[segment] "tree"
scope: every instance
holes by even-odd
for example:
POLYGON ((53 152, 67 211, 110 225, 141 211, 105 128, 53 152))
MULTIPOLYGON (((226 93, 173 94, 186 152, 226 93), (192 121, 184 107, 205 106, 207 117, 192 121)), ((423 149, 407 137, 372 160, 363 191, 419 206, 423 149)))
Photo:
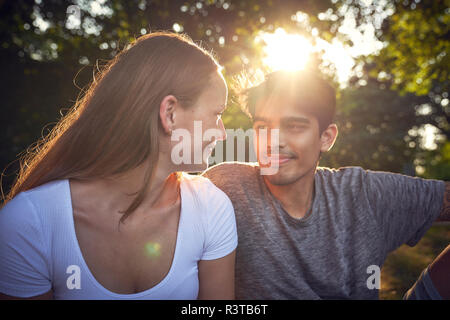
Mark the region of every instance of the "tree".
POLYGON ((448 141, 450 137, 450 109, 448 97, 449 85, 449 71, 450 31, 449 0, 429 1, 400 1, 396 0, 394 14, 384 21, 379 39, 386 44, 379 54, 367 58, 366 62, 370 67, 370 75, 381 80, 388 86, 402 94, 412 93, 418 96, 418 102, 413 106, 419 111, 417 127, 430 124, 439 129, 439 135, 445 137, 438 141, 438 150, 416 150, 416 163, 420 164, 425 171, 423 176, 444 179, 449 177, 447 172, 448 164, 442 159, 448 159, 448 141))
POLYGON ((341 91, 341 97, 338 101, 336 121, 338 126, 339 133, 336 143, 331 151, 323 156, 320 165, 334 167, 339 167, 343 164, 360 166, 367 169, 397 172, 411 175, 415 175, 414 164, 415 155, 420 145, 419 136, 410 136, 409 131, 419 122, 415 110, 412 106, 417 102, 417 96, 410 94, 400 96, 396 91, 386 88, 382 88, 380 82, 375 79, 369 79, 368 83, 363 86, 356 85, 341 91))

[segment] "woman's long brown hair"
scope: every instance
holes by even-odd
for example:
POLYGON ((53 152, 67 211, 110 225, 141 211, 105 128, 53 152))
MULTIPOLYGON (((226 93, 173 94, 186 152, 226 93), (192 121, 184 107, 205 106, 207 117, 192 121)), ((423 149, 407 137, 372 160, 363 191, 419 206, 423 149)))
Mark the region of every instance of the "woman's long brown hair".
POLYGON ((144 192, 152 177, 158 157, 159 149, 159 131, 161 127, 159 115, 159 106, 163 98, 170 94, 175 96, 183 107, 190 107, 197 99, 208 83, 211 75, 219 70, 220 66, 209 52, 197 45, 187 36, 164 32, 158 32, 140 37, 106 64, 103 70, 99 71, 85 93, 45 138, 41 139, 21 160, 19 175, 5 199, 3 205, 21 192, 28 190, 54 180, 75 178, 80 179, 104 178, 133 169, 145 161, 149 161, 149 168, 145 175, 144 184, 129 207, 124 212, 121 223, 135 210, 143 200, 144 192))

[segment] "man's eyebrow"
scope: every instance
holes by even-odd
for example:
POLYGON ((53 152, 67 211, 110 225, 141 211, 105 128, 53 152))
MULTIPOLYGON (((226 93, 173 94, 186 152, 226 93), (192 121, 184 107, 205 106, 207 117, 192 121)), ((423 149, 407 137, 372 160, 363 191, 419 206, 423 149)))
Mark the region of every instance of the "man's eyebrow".
MULTIPOLYGON (((298 117, 292 116, 290 117, 285 117, 281 118, 280 122, 285 123, 294 122, 298 122, 306 124, 310 124, 310 120, 306 118, 302 117, 298 117)), ((268 118, 263 117, 259 116, 255 116, 253 119, 254 122, 259 121, 265 122, 269 122, 268 118)))
POLYGON ((306 118, 302 117, 286 117, 281 119, 281 122, 285 123, 288 122, 298 122, 306 124, 310 124, 310 120, 306 118))

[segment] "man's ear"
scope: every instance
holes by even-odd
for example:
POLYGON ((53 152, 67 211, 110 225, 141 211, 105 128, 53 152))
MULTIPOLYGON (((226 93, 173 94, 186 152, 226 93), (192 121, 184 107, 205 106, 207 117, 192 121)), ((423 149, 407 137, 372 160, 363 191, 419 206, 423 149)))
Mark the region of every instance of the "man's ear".
POLYGON ((176 108, 178 101, 173 95, 167 95, 169 96, 165 96, 161 102, 160 107, 159 114, 164 131, 168 134, 170 134, 174 128, 175 124, 175 114, 176 108))
POLYGON ((321 152, 326 152, 330 150, 334 144, 336 140, 338 134, 338 130, 337 125, 333 123, 328 126, 322 133, 320 138, 321 142, 321 152))

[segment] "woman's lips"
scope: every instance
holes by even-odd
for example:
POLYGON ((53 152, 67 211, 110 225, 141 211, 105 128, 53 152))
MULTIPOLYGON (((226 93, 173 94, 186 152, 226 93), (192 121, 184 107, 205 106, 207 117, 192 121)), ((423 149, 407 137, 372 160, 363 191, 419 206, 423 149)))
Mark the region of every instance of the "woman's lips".
POLYGON ((212 152, 214 149, 216 145, 215 141, 214 143, 212 143, 208 145, 205 147, 205 151, 208 156, 209 157, 212 153, 212 152))

